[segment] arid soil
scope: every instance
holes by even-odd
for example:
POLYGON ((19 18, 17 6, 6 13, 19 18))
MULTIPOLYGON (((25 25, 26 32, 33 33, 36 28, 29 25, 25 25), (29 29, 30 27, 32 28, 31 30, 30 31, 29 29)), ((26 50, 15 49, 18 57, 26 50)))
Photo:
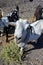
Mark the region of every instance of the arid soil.
MULTIPOLYGON (((31 17, 35 16, 34 15, 35 8, 40 4, 43 8, 43 0, 33 0, 33 2, 29 2, 29 0, 16 0, 18 1, 14 0, 0 0, 0 7, 3 9, 4 13, 4 17, 6 15, 14 9, 16 4, 18 4, 20 8, 19 14, 21 18, 25 18, 29 20, 30 19, 31 21, 31 17)), ((19 65, 43 65, 43 34, 42 34, 37 43, 31 43, 31 42, 26 45, 25 47, 25 51, 23 57, 24 55, 23 59, 22 64, 19 65)), ((2 38, 0 38, 2 40, 2 44, 0 44, 0 49, 3 44, 7 44, 5 40, 6 39, 4 35, 2 38)), ((13 41, 14 39, 14 38, 13 34, 10 34, 9 37, 9 41, 13 41), (10 36, 11 36, 11 37, 10 38, 10 36)), ((2 65, 2 61, 0 61, 0 65, 2 65)), ((29 22, 31 23, 30 20, 29 22)))
POLYGON ((0 6, 3 10, 4 11, 4 15, 5 15, 15 9, 16 5, 20 6, 19 7, 19 11, 20 9, 19 13, 21 14, 19 14, 21 18, 27 18, 28 19, 34 16, 34 13, 37 6, 40 5, 43 7, 43 0, 34 0, 31 2, 28 0, 12 0, 14 1, 10 0, 0 0, 0 6))

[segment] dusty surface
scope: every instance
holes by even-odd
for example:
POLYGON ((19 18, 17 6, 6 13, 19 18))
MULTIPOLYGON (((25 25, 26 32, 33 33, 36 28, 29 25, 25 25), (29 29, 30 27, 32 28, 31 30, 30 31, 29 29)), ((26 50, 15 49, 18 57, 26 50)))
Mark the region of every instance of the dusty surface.
MULTIPOLYGON (((33 2, 29 2, 29 0, 16 0, 18 1, 14 0, 13 1, 11 0, 0 0, 0 7, 3 8, 4 12, 4 14, 5 16, 7 12, 8 13, 12 11, 15 7, 16 4, 19 4, 20 10, 20 17, 25 18, 27 18, 29 21, 29 18, 33 17, 35 9, 38 5, 39 4, 41 4, 43 8, 43 0, 33 0, 33 2)), ((28 43, 25 48, 24 56, 24 60, 23 60, 21 65, 43 65, 43 34, 38 41, 36 45, 36 43, 28 43)), ((0 43, 0 47, 1 49, 1 45, 4 44, 7 44, 5 40, 6 39, 4 35, 2 38, 0 38, 2 41, 2 44, 1 44, 0 43)), ((14 39, 13 35, 14 34, 10 35, 9 36, 9 41, 13 41, 14 40, 13 37, 14 39), (11 36, 11 37, 10 38, 10 36, 11 36)), ((0 61, 0 65, 2 65, 2 61, 0 61)))
POLYGON ((37 6, 40 5, 43 7, 43 0, 33 0, 33 2, 31 2, 28 0, 12 0, 14 1, 10 0, 0 0, 0 6, 4 11, 4 15, 7 13, 11 12, 14 8, 15 10, 15 5, 16 7, 17 3, 20 9, 19 14, 20 12, 19 16, 20 14, 20 17, 29 19, 30 18, 34 16, 34 12, 37 6))

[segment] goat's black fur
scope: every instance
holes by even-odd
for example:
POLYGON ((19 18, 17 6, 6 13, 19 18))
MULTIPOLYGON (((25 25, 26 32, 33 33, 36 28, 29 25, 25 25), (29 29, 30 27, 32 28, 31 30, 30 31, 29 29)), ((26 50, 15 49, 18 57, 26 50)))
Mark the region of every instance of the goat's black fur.
MULTIPOLYGON (((19 7, 17 5, 16 10, 13 11, 11 16, 6 16, 8 17, 8 21, 11 22, 16 22, 19 18, 19 7)), ((14 27, 9 25, 9 26, 4 28, 6 35, 6 42, 8 42, 8 37, 9 29, 11 32, 11 29, 16 29, 14 27)))

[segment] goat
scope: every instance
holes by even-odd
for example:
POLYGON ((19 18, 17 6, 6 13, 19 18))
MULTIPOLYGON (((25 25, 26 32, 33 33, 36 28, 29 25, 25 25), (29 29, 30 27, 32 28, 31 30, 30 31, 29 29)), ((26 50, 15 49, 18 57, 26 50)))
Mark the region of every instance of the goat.
POLYGON ((41 35, 43 28, 43 20, 38 20, 33 23, 30 24, 28 21, 28 20, 19 19, 16 23, 15 31, 14 36, 14 42, 17 43, 17 44, 21 49, 20 48, 21 52, 26 44, 27 43, 31 41, 31 43, 34 39, 36 43, 38 39, 41 35))
MULTIPOLYGON (((7 16, 8 22, 16 22, 19 18, 19 8, 20 7, 16 6, 16 9, 13 11, 11 16, 7 16)), ((14 27, 10 25, 9 24, 7 28, 5 25, 4 30, 6 34, 6 42, 8 42, 8 36, 9 30, 13 29, 14 31, 14 27)))
POLYGON ((19 19, 19 15, 18 10, 15 10, 13 11, 11 16, 6 16, 1 18, 3 19, 0 19, 0 30, 2 34, 3 31, 3 29, 6 34, 6 42, 8 42, 8 36, 9 30, 12 30, 9 28, 13 27, 12 28, 14 27, 10 25, 12 24, 9 25, 10 22, 15 22, 19 19))
POLYGON ((41 5, 38 5, 36 8, 34 15, 36 18, 36 20, 40 20, 42 17, 42 9, 43 9, 41 5))

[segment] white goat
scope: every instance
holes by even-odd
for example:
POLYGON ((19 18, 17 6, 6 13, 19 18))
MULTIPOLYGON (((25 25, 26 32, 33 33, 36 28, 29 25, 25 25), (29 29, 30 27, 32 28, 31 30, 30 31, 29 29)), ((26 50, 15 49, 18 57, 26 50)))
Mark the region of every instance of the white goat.
POLYGON ((39 20, 35 22, 30 24, 27 20, 20 19, 16 22, 16 26, 14 36, 14 40, 18 45, 21 49, 22 50, 24 48, 25 44, 29 42, 35 40, 36 42, 41 35, 43 28, 43 20, 39 20))

